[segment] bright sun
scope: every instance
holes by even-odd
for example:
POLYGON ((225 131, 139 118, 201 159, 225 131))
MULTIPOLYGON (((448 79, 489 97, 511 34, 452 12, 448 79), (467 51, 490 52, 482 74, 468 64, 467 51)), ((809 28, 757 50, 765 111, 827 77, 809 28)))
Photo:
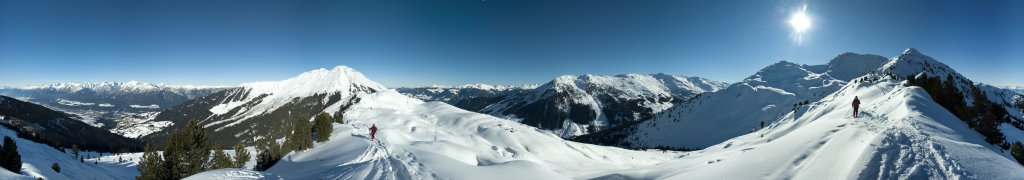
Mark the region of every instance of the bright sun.
POLYGON ((797 34, 801 34, 811 27, 812 23, 810 18, 808 17, 806 13, 807 7, 806 3, 801 10, 793 14, 788 23, 792 26, 797 34))

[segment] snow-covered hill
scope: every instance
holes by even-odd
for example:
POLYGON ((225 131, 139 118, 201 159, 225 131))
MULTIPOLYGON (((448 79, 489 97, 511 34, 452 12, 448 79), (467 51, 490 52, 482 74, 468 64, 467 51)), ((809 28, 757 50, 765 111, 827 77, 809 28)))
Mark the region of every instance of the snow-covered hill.
POLYGON ((240 142, 251 142, 266 138, 278 139, 290 132, 292 124, 298 119, 310 119, 316 114, 326 110, 337 117, 342 118, 333 112, 339 112, 353 102, 358 102, 363 95, 386 90, 387 88, 368 79, 362 74, 351 68, 343 66, 339 66, 332 69, 319 69, 303 73, 295 77, 280 81, 248 83, 235 88, 222 91, 203 97, 191 100, 181 105, 162 111, 151 121, 156 122, 168 121, 173 123, 167 129, 142 137, 147 141, 160 145, 170 129, 181 128, 188 120, 197 120, 209 131, 212 142, 227 146, 240 142))
POLYGON ((441 101, 466 110, 474 111, 478 111, 489 105, 499 102, 507 97, 514 96, 522 96, 539 85, 503 86, 498 86, 483 84, 469 84, 458 86, 437 86, 413 88, 397 88, 396 90, 405 95, 425 101, 441 101))
POLYGON ((32 180, 40 177, 57 180, 72 179, 132 179, 139 174, 136 168, 137 162, 141 156, 141 153, 131 153, 115 155, 108 153, 101 154, 89 151, 82 151, 79 156, 86 157, 91 157, 81 161, 71 153, 70 149, 62 152, 47 145, 16 137, 16 132, 0 126, 0 137, 5 136, 11 137, 17 144, 19 153, 23 162, 21 172, 14 173, 0 167, 0 179, 9 180, 17 179, 32 180), (61 171, 59 173, 54 171, 51 167, 56 162, 60 167, 61 171))
POLYGON ((763 129, 731 139, 699 151, 691 152, 679 159, 649 167, 612 172, 601 177, 644 179, 891 179, 1016 179, 1024 176, 1024 169, 996 146, 988 144, 984 138, 931 99, 926 91, 918 87, 907 87, 892 79, 885 79, 872 83, 851 83, 821 100, 787 113, 774 123, 763 129), (853 119, 851 103, 854 96, 859 96, 862 102, 861 117, 853 119))
POLYGON ((669 108, 675 103, 680 102, 697 94, 716 91, 725 87, 725 83, 697 77, 689 77, 660 74, 627 74, 615 76, 583 75, 563 75, 520 96, 508 97, 500 102, 486 107, 481 112, 512 119, 525 124, 553 131, 563 137, 571 137, 585 134, 613 126, 649 118, 654 114, 669 108))
POLYGON ((566 179, 590 176, 594 173, 647 166, 670 159, 679 154, 650 151, 636 151, 578 143, 564 140, 549 132, 496 117, 468 111, 440 102, 425 102, 405 96, 392 89, 365 95, 362 100, 345 111, 346 124, 334 124, 334 132, 328 142, 316 144, 312 149, 289 154, 280 162, 264 173, 234 169, 215 170, 194 176, 189 179, 217 179, 244 178, 291 179, 566 179), (369 141, 367 128, 374 123, 379 129, 377 141, 369 141))

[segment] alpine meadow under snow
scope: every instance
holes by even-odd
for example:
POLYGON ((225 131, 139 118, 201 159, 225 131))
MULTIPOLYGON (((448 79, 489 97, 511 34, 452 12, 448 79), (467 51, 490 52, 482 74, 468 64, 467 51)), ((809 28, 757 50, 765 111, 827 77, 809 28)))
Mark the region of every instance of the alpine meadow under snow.
MULTIPOLYGON (((657 74, 628 74, 616 76, 566 75, 539 86, 504 88, 479 86, 389 89, 347 66, 309 71, 287 80, 250 83, 198 97, 160 111, 140 115, 140 122, 169 122, 152 134, 129 130, 122 134, 140 136, 149 143, 157 144, 192 119, 204 127, 211 142, 227 148, 235 143, 280 142, 291 134, 298 121, 313 121, 313 116, 324 112, 335 119, 329 140, 315 143, 312 148, 289 152, 266 171, 234 168, 208 170, 185 179, 1018 179, 1024 176, 1024 170, 1009 145, 1024 140, 1021 127, 1024 98, 1016 92, 973 82, 942 63, 911 48, 893 58, 844 52, 824 65, 801 65, 783 61, 764 68, 742 81, 728 85, 708 79, 657 74), (452 106, 461 100, 487 98, 470 106, 452 106), (852 117, 854 96, 860 99, 860 117, 852 117), (959 102, 932 95, 936 93, 960 94, 959 102), (637 150, 657 147, 663 149, 688 149, 693 151, 637 150), (370 140, 370 126, 378 127, 375 140, 370 140)), ((21 138, 16 138, 24 166, 20 172, 0 171, 0 179, 133 179, 142 153, 92 155, 83 161, 66 152, 21 138), (59 174, 49 168, 53 162, 62 166, 59 174)), ((17 137, 14 129, 34 126, 22 124, 1 129, 3 135, 17 137)))

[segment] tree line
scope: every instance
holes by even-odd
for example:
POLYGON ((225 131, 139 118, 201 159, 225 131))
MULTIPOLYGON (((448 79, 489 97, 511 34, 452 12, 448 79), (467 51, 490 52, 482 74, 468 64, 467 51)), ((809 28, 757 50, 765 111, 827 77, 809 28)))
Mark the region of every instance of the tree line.
MULTIPOLYGON (((172 131, 168 137, 163 152, 157 152, 155 148, 149 145, 145 147, 144 153, 137 168, 141 172, 137 179, 157 180, 170 179, 181 179, 205 171, 224 168, 244 168, 245 163, 250 159, 250 155, 243 144, 239 143, 232 147, 236 154, 233 159, 218 147, 210 143, 204 128, 197 121, 193 120, 187 123, 185 128, 172 131)), ((313 124, 304 119, 295 120, 292 134, 287 137, 283 145, 273 140, 265 140, 257 144, 258 153, 256 157, 257 162, 253 170, 262 171, 268 169, 278 162, 282 157, 292 151, 299 151, 311 148, 314 141, 319 142, 327 141, 333 129, 332 124, 335 120, 329 115, 325 113, 316 114, 313 124)), ((339 123, 344 123, 338 118, 339 123)))

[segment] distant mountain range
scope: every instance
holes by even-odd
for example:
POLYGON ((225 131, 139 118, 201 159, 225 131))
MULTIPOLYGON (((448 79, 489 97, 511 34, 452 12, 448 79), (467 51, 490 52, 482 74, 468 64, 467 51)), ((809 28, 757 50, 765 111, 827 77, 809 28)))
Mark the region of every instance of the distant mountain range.
POLYGON ((0 95, 0 124, 6 128, 15 131, 19 137, 45 144, 57 148, 69 148, 76 147, 85 150, 90 150, 106 152, 130 152, 142 150, 142 143, 136 140, 123 137, 103 129, 91 126, 83 122, 73 119, 71 115, 49 109, 43 106, 0 95))
POLYGON ((509 87, 485 85, 468 85, 452 87, 399 88, 398 92, 426 101, 442 101, 467 110, 490 114, 495 116, 508 118, 532 126, 552 131, 566 138, 594 132, 605 128, 649 118, 654 114, 697 94, 716 91, 725 87, 725 83, 697 77, 676 76, 664 74, 624 74, 615 76, 585 75, 568 75, 560 76, 549 82, 538 86, 519 86, 509 87))
POLYGON ((505 99, 504 98, 522 96, 535 88, 539 85, 505 86, 498 86, 482 84, 469 84, 471 85, 453 86, 438 86, 411 88, 397 88, 396 90, 401 93, 411 97, 426 101, 441 101, 463 109, 478 112, 490 105, 505 99))
POLYGON ((208 95, 227 88, 216 86, 193 86, 189 85, 181 86, 145 83, 134 81, 127 82, 77 83, 62 83, 14 88, 0 88, 0 95, 4 95, 45 106, 52 109, 69 113, 72 118, 125 136, 134 138, 139 136, 167 126, 167 123, 150 122, 146 120, 155 113, 167 108, 183 103, 188 100, 208 95))
POLYGON ((1024 94, 1024 86, 1003 86, 999 87, 1002 88, 1013 91, 1019 94, 1024 94))
POLYGON ((0 94, 24 99, 42 104, 69 109, 80 109, 135 112, 146 112, 163 109, 167 107, 173 106, 194 98, 205 96, 226 88, 217 86, 178 86, 159 84, 142 83, 135 81, 123 82, 83 83, 59 83, 37 86, 29 86, 17 88, 0 88, 0 94))

